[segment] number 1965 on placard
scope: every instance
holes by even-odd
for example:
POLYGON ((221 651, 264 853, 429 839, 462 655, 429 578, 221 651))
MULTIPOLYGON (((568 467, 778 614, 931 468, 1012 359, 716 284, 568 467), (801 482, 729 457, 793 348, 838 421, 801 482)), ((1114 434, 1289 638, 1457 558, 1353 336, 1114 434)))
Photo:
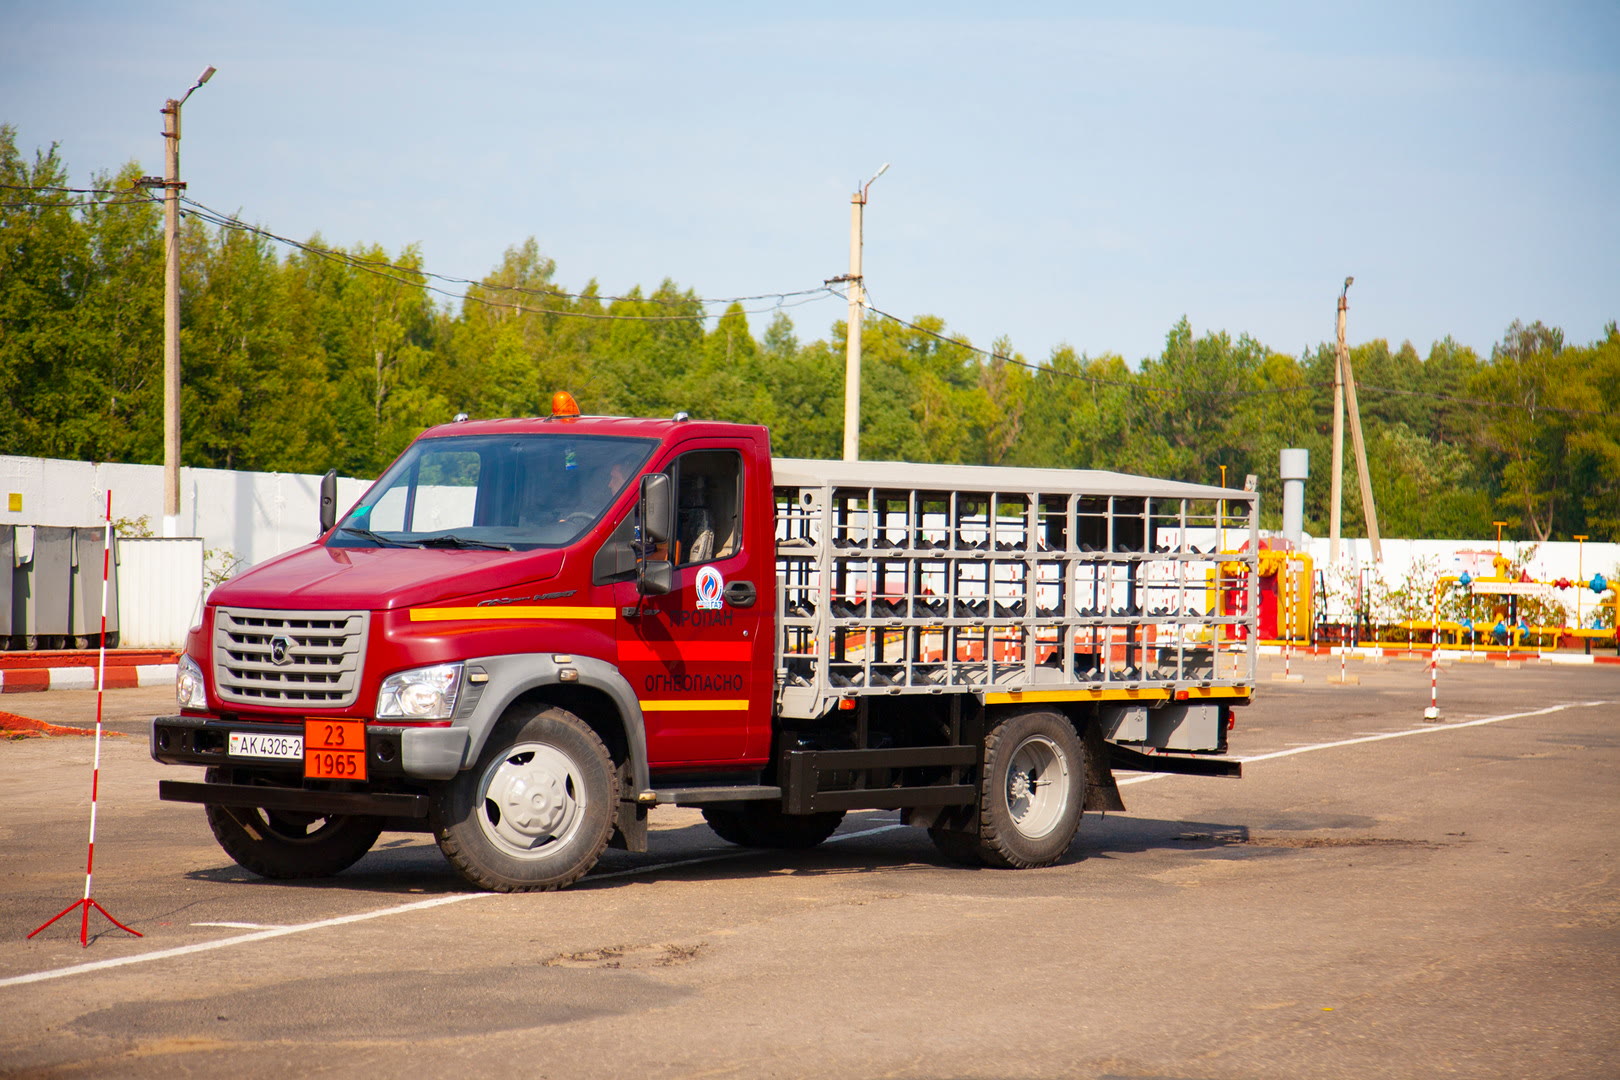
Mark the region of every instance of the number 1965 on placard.
POLYGON ((341 719, 309 718, 305 722, 304 753, 305 777, 315 779, 366 780, 365 726, 362 721, 341 719))

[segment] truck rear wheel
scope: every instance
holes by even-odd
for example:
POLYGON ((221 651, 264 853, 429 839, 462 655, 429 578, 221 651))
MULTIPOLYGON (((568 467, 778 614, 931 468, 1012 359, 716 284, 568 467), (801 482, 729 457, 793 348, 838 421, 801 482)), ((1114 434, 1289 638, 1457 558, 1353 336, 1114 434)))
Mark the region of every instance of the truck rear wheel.
POLYGON ((1085 757, 1083 744, 1068 719, 1055 711, 1031 709, 1009 715, 996 724, 985 737, 980 774, 977 830, 970 833, 930 830, 937 847, 950 858, 1009 868, 1031 868, 1053 864, 1068 851, 1079 825, 1085 793, 1085 757))
POLYGON ((809 849, 821 844, 839 827, 845 815, 843 811, 796 815, 785 814, 777 802, 750 802, 706 805, 702 809, 704 818, 716 834, 728 842, 747 847, 789 849, 809 849))
POLYGON ((557 706, 509 712, 495 727, 475 767, 461 772, 440 790, 434 809, 434 833, 442 852, 462 876, 479 887, 500 892, 554 890, 572 883, 593 867, 611 836, 618 793, 618 774, 600 737, 574 714, 557 706))
MULTIPOLYGON (((382 818, 352 815, 323 816, 295 812, 210 804, 205 807, 206 817, 217 842, 236 863, 258 875, 273 879, 300 879, 332 876, 354 864, 370 850, 382 830, 382 818)), ((207 779, 211 782, 220 782, 218 770, 208 770, 207 779)))

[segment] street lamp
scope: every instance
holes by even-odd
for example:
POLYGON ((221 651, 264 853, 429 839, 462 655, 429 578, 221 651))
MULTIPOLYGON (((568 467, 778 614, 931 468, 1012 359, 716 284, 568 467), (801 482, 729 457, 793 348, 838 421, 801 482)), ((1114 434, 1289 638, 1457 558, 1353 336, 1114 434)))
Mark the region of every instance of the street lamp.
POLYGON ((172 537, 179 534, 181 433, 181 379, 179 345, 180 323, 179 300, 179 250, 178 245, 179 193, 186 186, 179 179, 180 109, 195 91, 210 80, 217 69, 208 65, 195 82, 180 99, 168 99, 161 111, 165 118, 166 171, 163 180, 151 183, 156 178, 141 178, 145 186, 162 186, 165 195, 164 397, 164 493, 163 536, 172 537))

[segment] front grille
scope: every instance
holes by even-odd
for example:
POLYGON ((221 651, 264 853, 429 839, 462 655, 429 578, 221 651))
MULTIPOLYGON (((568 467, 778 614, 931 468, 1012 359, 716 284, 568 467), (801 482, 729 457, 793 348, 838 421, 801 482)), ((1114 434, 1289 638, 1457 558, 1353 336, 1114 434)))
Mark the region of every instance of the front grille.
POLYGON ((368 619, 366 611, 282 611, 218 608, 215 615, 212 655, 216 693, 222 701, 240 705, 294 707, 345 707, 354 704, 358 693, 367 638, 368 619))

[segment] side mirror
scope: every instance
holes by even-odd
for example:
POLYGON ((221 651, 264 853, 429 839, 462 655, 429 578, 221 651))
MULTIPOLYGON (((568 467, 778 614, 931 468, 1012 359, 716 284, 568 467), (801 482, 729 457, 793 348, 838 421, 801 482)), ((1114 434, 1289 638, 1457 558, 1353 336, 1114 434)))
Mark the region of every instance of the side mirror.
POLYGON ((319 505, 319 533, 323 535, 332 528, 336 520, 337 474, 335 469, 328 471, 321 479, 319 505))
POLYGON ((649 544, 667 544, 672 537, 672 508, 669 476, 664 473, 653 473, 642 477, 640 489, 639 514, 642 530, 642 539, 649 544))
POLYGON ((638 567, 637 578, 637 589, 641 595, 665 595, 671 591, 673 583, 673 565, 667 560, 646 560, 638 567))
POLYGON ((641 537, 637 547, 637 590, 642 595, 666 595, 673 588, 673 564, 666 559, 656 560, 647 558, 648 551, 660 545, 668 545, 672 534, 672 507, 669 475, 662 473, 653 473, 642 477, 639 495, 638 513, 641 524, 641 537))

